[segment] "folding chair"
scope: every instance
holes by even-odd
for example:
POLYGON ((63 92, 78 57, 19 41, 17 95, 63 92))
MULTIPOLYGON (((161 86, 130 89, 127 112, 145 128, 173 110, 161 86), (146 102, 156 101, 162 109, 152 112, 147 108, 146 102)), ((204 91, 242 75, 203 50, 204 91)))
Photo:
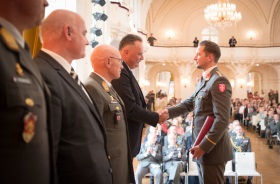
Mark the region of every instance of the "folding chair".
POLYGON ((234 183, 237 184, 238 184, 238 179, 237 181, 238 176, 237 178, 237 173, 233 171, 232 166, 232 160, 231 160, 227 162, 225 169, 224 176, 233 177, 234 177, 234 183))
POLYGON ((185 184, 188 184, 188 177, 191 176, 198 176, 199 174, 198 175, 198 170, 196 162, 193 162, 193 156, 190 152, 189 154, 188 169, 188 171, 186 171, 185 184))
POLYGON ((255 154, 254 152, 236 152, 235 155, 235 169, 238 177, 239 176, 255 176, 254 178, 259 177, 261 177, 261 184, 263 183, 262 174, 256 171, 255 154))

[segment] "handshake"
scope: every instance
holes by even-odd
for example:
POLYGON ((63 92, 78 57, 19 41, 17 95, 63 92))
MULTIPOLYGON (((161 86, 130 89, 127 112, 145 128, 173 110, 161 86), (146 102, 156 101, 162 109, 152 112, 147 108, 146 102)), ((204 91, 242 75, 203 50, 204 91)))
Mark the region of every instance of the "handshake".
POLYGON ((169 117, 169 114, 168 109, 163 109, 165 110, 160 109, 156 112, 159 114, 159 124, 163 124, 169 117))

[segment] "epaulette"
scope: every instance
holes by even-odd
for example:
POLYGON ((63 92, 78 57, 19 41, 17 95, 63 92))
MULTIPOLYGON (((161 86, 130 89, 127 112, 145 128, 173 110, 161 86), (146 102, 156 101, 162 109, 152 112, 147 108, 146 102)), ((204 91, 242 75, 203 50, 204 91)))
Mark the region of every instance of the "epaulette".
POLYGON ((218 71, 216 71, 217 74, 221 77, 222 77, 222 74, 218 71))
POLYGON ((0 27, 0 34, 3 38, 7 46, 11 49, 17 51, 19 50, 19 47, 15 39, 10 33, 11 32, 8 32, 6 28, 2 27, 0 27))

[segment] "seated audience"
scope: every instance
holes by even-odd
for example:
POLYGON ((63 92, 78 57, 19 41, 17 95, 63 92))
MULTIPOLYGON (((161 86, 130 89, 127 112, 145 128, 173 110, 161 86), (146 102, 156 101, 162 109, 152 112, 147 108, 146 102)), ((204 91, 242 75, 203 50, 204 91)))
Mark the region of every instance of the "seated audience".
POLYGON ((163 180, 161 165, 162 159, 162 148, 160 144, 156 143, 157 139, 157 136, 155 132, 150 132, 148 136, 148 140, 147 141, 142 143, 140 151, 136 158, 139 162, 135 175, 136 184, 141 184, 142 182, 142 178, 143 178, 145 174, 150 173, 154 176, 156 181, 155 183, 158 184, 162 184, 163 180))
POLYGON ((162 153, 163 155, 163 157, 164 171, 168 173, 169 177, 168 181, 165 183, 168 184, 174 183, 179 184, 180 182, 180 173, 184 171, 185 164, 186 158, 186 151, 184 146, 177 145, 176 142, 176 135, 172 134, 170 134, 166 137, 168 137, 168 146, 163 147, 162 153))

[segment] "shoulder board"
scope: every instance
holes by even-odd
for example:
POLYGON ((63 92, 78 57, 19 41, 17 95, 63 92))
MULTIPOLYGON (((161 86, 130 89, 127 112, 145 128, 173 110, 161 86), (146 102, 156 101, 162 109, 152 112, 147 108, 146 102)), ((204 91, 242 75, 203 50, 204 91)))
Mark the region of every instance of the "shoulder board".
POLYGON ((18 51, 19 49, 19 47, 15 39, 10 33, 10 32, 7 31, 6 28, 2 27, 0 27, 0 34, 3 38, 6 44, 10 49, 18 51))
POLYGON ((222 77, 222 74, 218 71, 216 71, 217 74, 221 77, 222 77))

